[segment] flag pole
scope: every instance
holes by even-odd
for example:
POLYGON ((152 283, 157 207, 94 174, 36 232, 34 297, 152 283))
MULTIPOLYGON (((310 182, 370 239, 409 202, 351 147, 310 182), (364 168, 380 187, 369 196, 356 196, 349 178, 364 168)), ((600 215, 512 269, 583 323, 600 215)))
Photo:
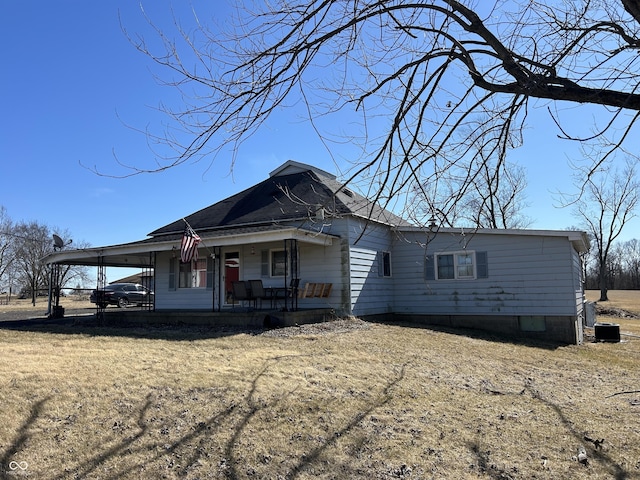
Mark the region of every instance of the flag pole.
MULTIPOLYGON (((215 311, 215 298, 216 294, 215 281, 215 265, 216 255, 206 244, 203 240, 199 243, 206 249, 213 262, 212 279, 212 311, 215 311)), ((186 219, 183 217, 182 219, 191 233, 191 232, 196 235, 200 238, 196 232, 186 219)), ((207 276, 208 278, 208 271, 207 276)))
MULTIPOLYGON (((209 253, 212 258, 215 258, 215 252, 212 252, 210 248, 206 245, 204 241, 202 241, 201 244, 209 253)), ((189 230, 197 235, 197 233, 191 226, 186 219, 187 218, 182 218, 189 230)))

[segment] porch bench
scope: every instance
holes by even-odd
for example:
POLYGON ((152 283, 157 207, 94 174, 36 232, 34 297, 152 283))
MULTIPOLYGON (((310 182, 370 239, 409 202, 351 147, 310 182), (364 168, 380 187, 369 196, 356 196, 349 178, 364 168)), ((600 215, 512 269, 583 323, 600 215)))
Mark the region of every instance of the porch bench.
POLYGON ((332 289, 332 283, 315 283, 307 282, 304 288, 300 290, 300 298, 325 298, 329 297, 332 289))

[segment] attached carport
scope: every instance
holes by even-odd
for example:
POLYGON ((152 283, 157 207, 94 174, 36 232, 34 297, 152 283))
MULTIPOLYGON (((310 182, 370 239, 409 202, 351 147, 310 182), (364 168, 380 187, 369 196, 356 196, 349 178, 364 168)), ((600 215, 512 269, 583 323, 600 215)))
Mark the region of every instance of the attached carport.
MULTIPOLYGON (((106 285, 106 267, 115 267, 139 268, 144 272, 153 272, 155 265, 155 253, 157 249, 150 250, 149 245, 145 239, 144 241, 112 246, 56 251, 43 258, 43 262, 51 267, 51 283, 54 287, 49 290, 49 310, 48 315, 52 317, 62 317, 64 312, 59 306, 60 287, 59 274, 59 266, 63 265, 84 266, 97 266, 96 289, 103 289, 106 285)), ((96 306, 98 315, 105 309, 96 306)), ((149 288, 154 289, 154 285, 149 285, 149 288)), ((149 309, 153 309, 153 305, 149 305, 149 309)))

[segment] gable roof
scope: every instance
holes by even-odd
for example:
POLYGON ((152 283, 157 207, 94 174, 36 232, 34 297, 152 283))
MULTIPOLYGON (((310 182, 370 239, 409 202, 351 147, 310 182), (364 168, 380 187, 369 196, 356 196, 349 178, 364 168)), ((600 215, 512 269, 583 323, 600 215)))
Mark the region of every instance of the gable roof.
MULTIPOLYGON (((293 161, 289 161, 270 173, 269 178, 243 191, 185 217, 193 229, 200 233, 208 230, 270 224, 315 218, 321 215, 325 217, 357 216, 393 226, 410 225, 407 221, 384 209, 338 182, 335 176, 315 167, 293 161)), ((172 234, 184 231, 184 222, 181 218, 152 232, 149 236, 155 236, 172 234)))

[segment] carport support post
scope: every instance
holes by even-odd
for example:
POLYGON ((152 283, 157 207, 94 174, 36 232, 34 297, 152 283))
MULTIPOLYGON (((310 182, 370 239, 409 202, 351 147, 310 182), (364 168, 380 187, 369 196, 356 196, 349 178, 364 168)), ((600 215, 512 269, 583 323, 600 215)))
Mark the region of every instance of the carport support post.
POLYGON ((48 317, 52 315, 52 306, 53 284, 53 275, 54 277, 53 269, 53 265, 55 264, 51 264, 50 269, 50 279, 49 283, 48 302, 48 306, 47 315, 48 317))
POLYGON ((50 276, 48 296, 48 307, 47 316, 50 318, 57 318, 61 315, 60 302, 60 292, 61 288, 60 284, 61 280, 60 269, 60 264, 56 263, 52 263, 50 266, 50 276))
POLYGON ((104 292, 104 289, 106 285, 106 278, 104 262, 103 258, 101 255, 98 257, 97 268, 97 276, 96 299, 96 317, 99 323, 102 324, 104 317, 104 308, 100 306, 99 295, 100 291, 104 292))
POLYGON ((150 291, 154 292, 153 296, 149 295, 152 300, 148 305, 148 311, 155 311, 155 293, 156 288, 155 277, 155 271, 157 255, 155 251, 153 252, 149 252, 149 266, 143 268, 142 282, 143 286, 147 287, 150 291), (144 280, 145 276, 147 279, 146 283, 144 280))

